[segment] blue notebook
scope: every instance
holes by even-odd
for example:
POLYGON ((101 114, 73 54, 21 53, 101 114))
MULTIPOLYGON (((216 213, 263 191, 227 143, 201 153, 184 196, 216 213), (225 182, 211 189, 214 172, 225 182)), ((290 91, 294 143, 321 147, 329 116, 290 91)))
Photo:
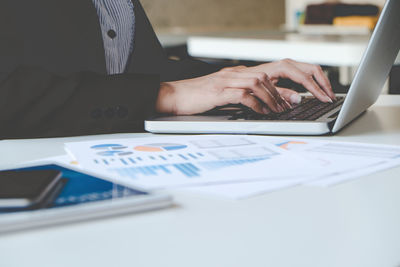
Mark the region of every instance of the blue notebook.
POLYGON ((46 169, 58 170, 62 172, 61 180, 55 189, 41 205, 33 210, 6 212, 0 212, 0 233, 8 233, 13 231, 46 226, 63 223, 66 223, 122 214, 156 209, 170 206, 172 203, 171 196, 160 194, 155 194, 130 188, 70 169, 55 165, 47 165, 21 169, 18 170, 41 170, 46 169))

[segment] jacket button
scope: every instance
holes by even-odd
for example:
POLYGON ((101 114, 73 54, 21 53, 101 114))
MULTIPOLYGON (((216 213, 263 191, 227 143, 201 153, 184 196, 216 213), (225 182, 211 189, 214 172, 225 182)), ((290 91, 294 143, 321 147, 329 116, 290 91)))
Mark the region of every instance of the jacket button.
POLYGON ((122 119, 127 117, 128 115, 128 109, 126 107, 122 106, 118 106, 117 109, 117 116, 122 119))
POLYGON ((114 39, 116 36, 117 35, 115 31, 111 29, 111 30, 108 31, 107 34, 111 39, 114 39))
POLYGON ((90 114, 93 119, 100 119, 103 115, 103 113, 101 109, 95 109, 90 113, 92 114, 90 114))
POLYGON ((107 108, 104 113, 104 115, 107 119, 111 119, 115 116, 115 112, 114 108, 107 108))

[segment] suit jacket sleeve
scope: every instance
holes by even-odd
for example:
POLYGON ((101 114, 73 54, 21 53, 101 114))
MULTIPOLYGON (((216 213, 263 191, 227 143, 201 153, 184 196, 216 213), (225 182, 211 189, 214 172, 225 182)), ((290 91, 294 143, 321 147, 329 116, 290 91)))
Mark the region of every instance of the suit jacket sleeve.
POLYGON ((17 67, 0 85, 0 112, 1 138, 28 138, 66 136, 143 131, 143 120, 153 112, 159 86, 159 78, 155 75, 126 74, 110 76, 98 74, 91 72, 82 72, 71 74, 67 76, 60 76, 36 67, 17 67))
POLYGON ((74 0, 68 1, 40 0, 30 1, 1 0, 0 5, 0 31, 3 35, 0 45, 0 138, 31 138, 143 131, 143 120, 153 112, 160 84, 159 73, 147 74, 127 73, 119 75, 109 76, 102 72, 105 66, 100 59, 104 54, 101 37, 98 32, 98 23, 94 8, 89 1, 74 0), (75 12, 74 16, 68 14, 68 12, 75 12), (65 12, 69 17, 63 18, 65 12))

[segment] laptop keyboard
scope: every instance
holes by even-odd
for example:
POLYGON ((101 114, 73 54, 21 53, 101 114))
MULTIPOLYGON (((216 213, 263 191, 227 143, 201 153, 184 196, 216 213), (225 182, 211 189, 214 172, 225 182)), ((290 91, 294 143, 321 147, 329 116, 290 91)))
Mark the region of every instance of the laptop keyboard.
POLYGON ((229 120, 274 120, 313 121, 319 118, 325 114, 342 105, 344 101, 344 97, 337 97, 337 100, 333 103, 324 103, 313 97, 303 97, 302 102, 296 106, 292 109, 288 111, 280 113, 271 113, 267 115, 257 113, 248 108, 237 111, 232 115, 230 116, 229 120))

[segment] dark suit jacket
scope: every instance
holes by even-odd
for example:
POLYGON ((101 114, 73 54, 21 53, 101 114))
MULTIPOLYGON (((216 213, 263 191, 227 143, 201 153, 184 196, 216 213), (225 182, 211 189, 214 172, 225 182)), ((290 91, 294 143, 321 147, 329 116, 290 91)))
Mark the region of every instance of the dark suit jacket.
POLYGON ((134 50, 129 61, 126 73, 112 76, 106 75, 106 69, 103 42, 96 10, 91 0, 0 0, 0 138, 23 138, 78 135, 142 131, 144 118, 153 113, 160 81, 178 80, 206 74, 214 70, 203 63, 192 61, 172 61, 168 60, 138 0, 134 0, 136 24, 134 43, 134 50))

